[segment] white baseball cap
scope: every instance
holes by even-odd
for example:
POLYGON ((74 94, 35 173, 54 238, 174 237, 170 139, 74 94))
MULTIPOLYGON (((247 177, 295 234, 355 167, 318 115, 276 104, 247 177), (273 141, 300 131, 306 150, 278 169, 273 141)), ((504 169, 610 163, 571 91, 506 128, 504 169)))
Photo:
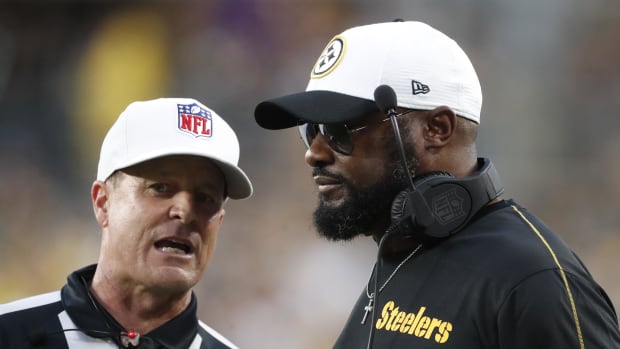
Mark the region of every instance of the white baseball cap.
POLYGON ((480 83, 472 64, 466 54, 455 41, 439 31, 424 23, 412 21, 394 21, 351 28, 334 37, 322 52, 312 70, 306 91, 263 101, 255 108, 255 117, 258 124, 266 129, 279 129, 291 127, 303 122, 326 123, 339 123, 368 115, 379 110, 374 101, 374 90, 381 85, 389 85, 396 93, 398 106, 403 108, 429 110, 442 106, 449 106, 458 115, 479 123, 482 100, 480 83))
POLYGON ((152 100, 133 102, 122 112, 105 137, 102 145, 98 167, 97 180, 105 181, 115 171, 141 162, 168 155, 196 155, 210 159, 218 166, 224 175, 227 187, 227 196, 233 199, 243 199, 252 195, 252 184, 244 172, 237 166, 240 153, 240 147, 235 132, 217 113, 194 99, 186 98, 161 98, 152 100))

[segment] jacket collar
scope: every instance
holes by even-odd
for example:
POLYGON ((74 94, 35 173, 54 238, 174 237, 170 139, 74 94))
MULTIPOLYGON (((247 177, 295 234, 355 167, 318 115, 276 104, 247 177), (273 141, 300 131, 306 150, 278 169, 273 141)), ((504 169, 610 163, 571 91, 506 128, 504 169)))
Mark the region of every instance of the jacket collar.
MULTIPOLYGON (((63 305, 68 314, 79 330, 92 337, 99 338, 111 338, 118 344, 122 346, 121 337, 128 332, 101 306, 90 292, 88 286, 94 275, 96 268, 96 263, 78 270, 69 275, 67 284, 61 289, 61 297, 63 305)), ((180 348, 189 347, 198 330, 197 309, 196 296, 192 293, 190 304, 181 314, 157 328, 146 334, 141 334, 138 348, 180 348)))

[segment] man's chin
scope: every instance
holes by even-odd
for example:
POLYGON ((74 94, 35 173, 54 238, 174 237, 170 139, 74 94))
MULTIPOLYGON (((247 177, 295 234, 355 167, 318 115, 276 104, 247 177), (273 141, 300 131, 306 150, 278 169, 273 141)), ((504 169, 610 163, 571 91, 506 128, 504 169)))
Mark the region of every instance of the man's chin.
POLYGON ((345 201, 346 197, 342 191, 336 194, 334 193, 319 193, 318 197, 319 207, 323 206, 324 207, 334 208, 338 208, 345 204, 346 200, 345 201))
POLYGON ((200 275, 199 271, 193 268, 171 264, 161 264, 159 265, 154 265, 151 271, 152 281, 162 287, 167 288, 185 290, 189 290, 199 281, 200 275))
POLYGON ((315 228, 320 236, 332 241, 349 241, 361 234, 355 219, 352 219, 348 213, 341 209, 342 203, 336 207, 332 207, 333 203, 326 205, 321 203, 315 211, 313 215, 315 228))
POLYGON ((329 241, 334 242, 347 242, 351 241, 359 235, 362 235, 357 233, 355 234, 346 235, 338 233, 334 233, 334 231, 329 231, 317 230, 319 236, 329 241))
POLYGON ((349 241, 358 236, 371 236, 376 234, 385 228, 383 224, 389 225, 389 220, 391 197, 390 192, 386 193, 381 193, 369 198, 352 198, 348 200, 325 200, 319 199, 319 203, 313 215, 313 220, 315 228, 320 236, 332 241, 349 241), (378 200, 382 194, 384 195, 383 200, 378 200))

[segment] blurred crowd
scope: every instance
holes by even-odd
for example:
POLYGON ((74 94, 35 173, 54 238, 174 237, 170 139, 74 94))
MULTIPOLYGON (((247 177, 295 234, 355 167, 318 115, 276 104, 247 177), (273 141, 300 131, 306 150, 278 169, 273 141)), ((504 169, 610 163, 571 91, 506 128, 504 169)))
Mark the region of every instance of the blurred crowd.
POLYGON ((478 153, 492 157, 506 187, 506 194, 528 207, 561 235, 583 259, 619 309, 620 305, 620 275, 617 271, 620 246, 620 65, 620 2, 613 0, 498 1, 484 0, 438 1, 302 0, 118 1, 0 1, 0 302, 58 289, 72 270, 97 260, 99 235, 89 199, 90 184, 95 178, 99 147, 107 128, 130 101, 163 97, 194 97, 216 110, 237 132, 241 145, 241 166, 253 181, 256 194, 249 200, 227 202, 227 213, 213 261, 197 290, 201 318, 244 348, 322 348, 331 346, 369 275, 376 249, 371 240, 338 245, 318 239, 310 221, 316 198, 309 170, 303 160, 304 149, 295 132, 269 132, 258 127, 253 120, 253 108, 259 100, 305 89, 313 62, 332 36, 351 26, 401 19, 425 21, 455 39, 468 52, 479 74, 484 96, 478 153))

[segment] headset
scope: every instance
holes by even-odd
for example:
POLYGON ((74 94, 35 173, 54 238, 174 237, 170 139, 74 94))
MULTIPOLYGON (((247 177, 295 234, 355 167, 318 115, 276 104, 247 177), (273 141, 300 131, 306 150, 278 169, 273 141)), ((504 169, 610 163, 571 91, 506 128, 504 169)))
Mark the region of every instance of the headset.
POLYGON ((414 179, 414 190, 407 189, 400 192, 393 201, 391 209, 392 229, 405 236, 410 236, 420 243, 427 244, 432 244, 455 234, 463 228, 479 210, 503 193, 503 189, 498 173, 489 158, 478 158, 478 171, 469 176, 457 178, 445 172, 434 172, 414 179))
MULTIPOLYGON (((406 237, 410 237, 423 244, 433 244, 455 234, 463 228, 479 210, 502 194, 504 189, 499 176, 490 159, 486 158, 478 158, 477 163, 478 170, 469 176, 457 178, 446 172, 432 172, 419 177, 409 178, 409 188, 396 195, 391 207, 391 215, 392 225, 387 233, 396 233, 406 237)), ((396 94, 390 86, 382 85, 375 90, 375 101, 380 110, 388 115, 391 119, 405 173, 409 173, 404 148, 396 119, 396 94)))

